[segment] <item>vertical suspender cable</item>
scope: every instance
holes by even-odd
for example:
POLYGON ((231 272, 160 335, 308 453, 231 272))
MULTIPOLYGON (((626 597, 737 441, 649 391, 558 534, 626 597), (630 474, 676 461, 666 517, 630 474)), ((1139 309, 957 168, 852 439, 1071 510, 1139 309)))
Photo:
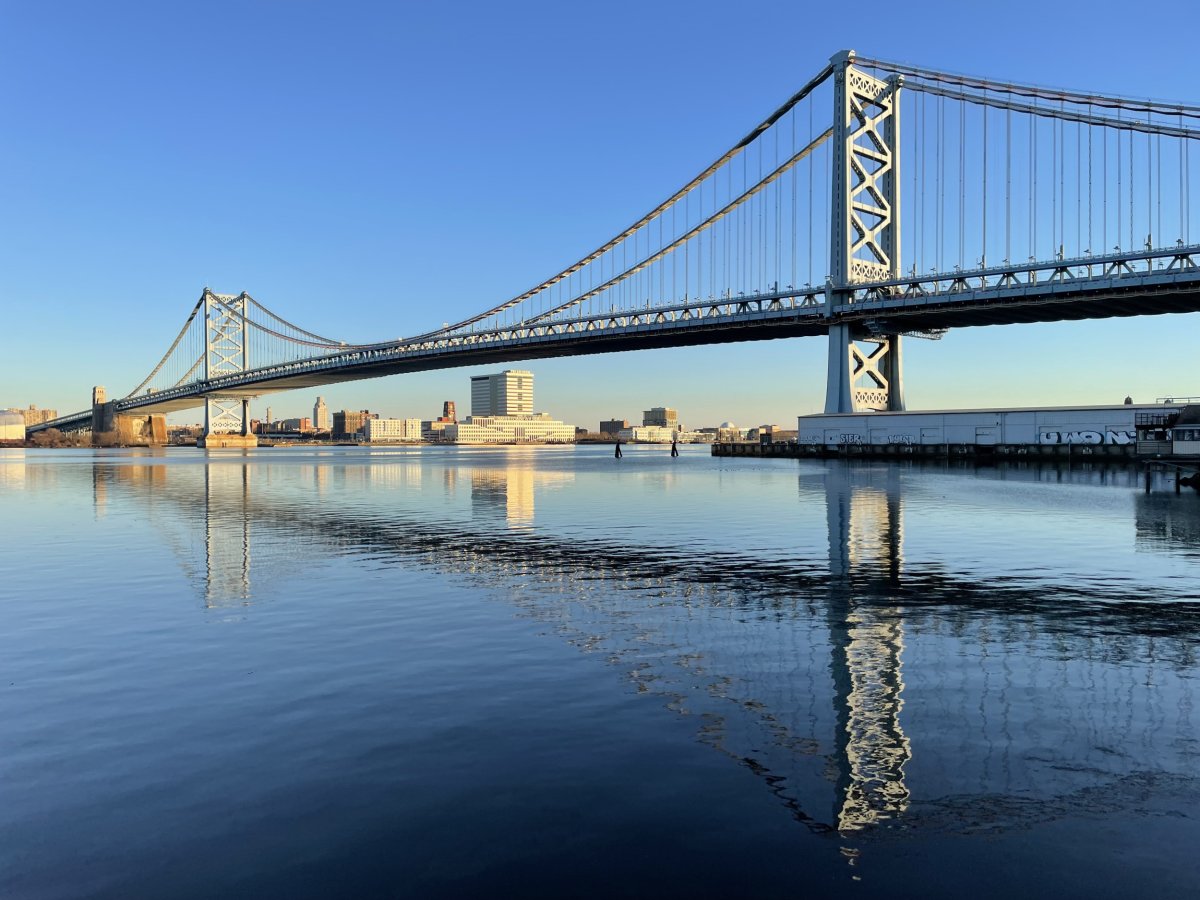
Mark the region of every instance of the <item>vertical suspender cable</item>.
MULTIPOLYGON (((808 270, 807 281, 810 286, 814 283, 813 254, 813 226, 814 204, 814 154, 810 154, 808 162, 808 230, 807 234, 808 240, 808 270)), ((811 97, 809 103, 809 132, 807 140, 811 142, 814 132, 814 111, 815 103, 811 97)))
POLYGON ((1005 114, 1005 142, 1006 146, 1005 161, 1005 249, 1004 263, 1011 263, 1011 189, 1012 153, 1011 128, 1011 109, 1006 109, 1005 114))
MULTIPOLYGON (((797 285, 797 181, 799 174, 794 165, 791 172, 791 277, 790 283, 794 289, 797 285)), ((796 150, 796 117, 798 113, 797 108, 792 109, 792 142, 791 153, 794 158, 796 150)), ((810 166, 811 164, 811 152, 810 155, 810 166)))
POLYGON ((1051 246, 1052 258, 1057 256, 1058 237, 1057 233, 1058 217, 1058 119, 1051 119, 1052 145, 1051 174, 1050 182, 1052 199, 1050 223, 1051 229, 1051 246))
MULTIPOLYGON (((918 98, 914 95, 910 99, 913 127, 908 132, 911 144, 909 154, 912 163, 910 167, 912 175, 908 204, 909 224, 903 235, 912 249, 907 255, 915 269, 917 257, 916 251, 919 243, 917 222, 919 202, 918 195, 918 181, 919 159, 918 136, 920 125, 919 116, 920 110, 918 98)), ((902 258, 906 255, 902 253, 902 258)))
POLYGON ((916 241, 914 241, 914 272, 924 269, 925 233, 925 185, 926 137, 927 117, 925 103, 926 96, 922 94, 918 97, 914 96, 914 104, 918 114, 916 117, 917 133, 914 137, 918 142, 919 186, 914 191, 914 200, 918 206, 917 212, 919 221, 916 241))
POLYGON ((1162 201, 1161 197, 1162 187, 1162 135, 1158 134, 1155 139, 1156 149, 1156 166, 1157 170, 1156 175, 1156 185, 1157 189, 1156 204, 1156 232, 1159 247, 1163 245, 1162 222, 1162 201))
POLYGON ((1080 195, 1080 182, 1084 168, 1084 127, 1079 122, 1075 122, 1075 251, 1072 256, 1082 256, 1082 243, 1084 239, 1084 200, 1080 195))
MULTIPOLYGON (((767 196, 766 192, 759 192, 759 226, 761 234, 761 265, 759 270, 758 289, 762 290, 766 287, 768 250, 768 224, 766 214, 766 206, 767 196)), ((759 170, 757 184, 761 184, 764 170, 763 162, 765 138, 760 138, 759 147, 759 170)))
MULTIPOLYGON (((1122 238, 1123 224, 1123 177, 1121 132, 1117 131, 1115 136, 1116 150, 1116 195, 1117 205, 1116 238, 1118 248, 1122 238)), ((1118 120, 1120 119, 1121 111, 1118 106, 1116 114, 1118 120)))
MULTIPOLYGON (((792 264, 791 281, 793 288, 798 287, 797 274, 797 181, 799 175, 797 167, 793 167, 791 173, 791 239, 792 247, 791 260, 792 264)), ((798 113, 797 108, 792 109, 792 144, 791 153, 794 158, 796 151, 796 117, 798 113)), ((811 160, 812 154, 810 153, 809 165, 811 173, 811 160)))
POLYGON ((1031 119, 1033 145, 1032 154, 1032 182, 1031 205, 1031 259, 1036 258, 1038 251, 1037 243, 1038 223, 1037 207, 1038 185, 1038 148, 1039 138, 1037 117, 1031 119))
MULTIPOLYGON (((711 228, 708 234, 708 293, 709 299, 715 298, 716 282, 716 228, 711 228)), ((716 212, 716 174, 713 172, 713 211, 716 212)))
MULTIPOLYGON (((657 299, 657 304, 662 305, 665 295, 665 260, 660 260, 656 263, 659 273, 659 287, 657 299)), ((659 241, 658 248, 660 251, 665 244, 663 230, 664 232, 664 217, 663 213, 659 213, 659 241)))
MULTIPOLYGON (((732 213, 722 219, 723 244, 722 249, 722 275, 719 283, 723 286, 724 292, 727 297, 732 295, 732 289, 734 285, 731 250, 731 243, 733 239, 733 231, 734 217, 732 213)), ((727 204, 733 195, 733 162, 726 166, 727 178, 726 194, 724 200, 727 204)))
MULTIPOLYGON (((1153 223, 1153 176, 1154 172, 1153 165, 1153 150, 1151 134, 1148 129, 1146 138, 1147 193, 1146 197, 1147 217, 1147 249, 1152 249, 1154 232, 1153 223)), ((1151 124, 1151 115, 1147 111, 1147 126, 1151 124)))
MULTIPOLYGON (((733 288, 739 292, 742 288, 743 257, 742 250, 744 204, 739 204, 736 208, 736 219, 733 224, 734 234, 731 239, 732 244, 731 253, 731 264, 735 277, 733 288)), ((743 169, 745 166, 745 154, 743 154, 743 169)), ((742 186, 746 180, 743 172, 742 186)), ((731 197, 734 196, 731 187, 731 197)))
MULTIPOLYGON (((1093 224, 1094 220, 1093 203, 1093 126, 1089 124, 1087 133, 1088 137, 1088 229, 1087 249, 1090 254, 1093 248, 1093 224)), ((1091 114, 1091 104, 1088 108, 1089 118, 1091 114)))
MULTIPOLYGON (((981 267, 987 267, 987 217, 988 195, 988 116, 989 108, 985 103, 982 107, 983 119, 982 156, 983 175, 982 204, 982 256, 980 262, 981 267)), ((985 98, 987 93, 985 89, 985 98)))
POLYGON ((1133 192, 1133 184, 1134 180, 1133 169, 1133 130, 1129 130, 1129 250, 1136 250, 1138 243, 1134 238, 1134 221, 1138 214, 1134 205, 1133 192))
POLYGON ((965 160, 965 126, 966 108, 965 91, 961 91, 963 95, 960 101, 959 118, 959 208, 958 218, 959 238, 959 268, 963 269, 964 261, 965 231, 965 182, 964 178, 965 160))
POLYGON ((1029 149, 1028 153, 1029 163, 1028 203, 1029 209, 1029 220, 1027 224, 1027 235, 1029 243, 1029 259, 1033 260, 1035 256, 1036 232, 1035 217, 1036 213, 1035 184, 1036 156, 1035 147, 1037 120, 1035 116, 1029 116, 1029 149))
POLYGON ((937 244, 936 253, 936 266, 939 273, 943 271, 944 211, 944 97, 939 95, 937 99, 937 126, 936 130, 937 152, 937 208, 935 234, 937 244))
MULTIPOLYGON (((779 282, 784 280, 784 271, 782 271, 782 260, 784 260, 784 225, 780 216, 781 212, 780 205, 781 199, 780 195, 784 187, 784 182, 777 180, 771 189, 775 195, 775 290, 779 290, 779 282)), ((775 134, 775 168, 779 168, 779 131, 776 127, 775 134)))
MULTIPOLYGON (((1065 237, 1065 212, 1066 208, 1065 181, 1066 135, 1066 126, 1064 121, 1060 120, 1057 124, 1059 131, 1059 163, 1058 180, 1059 202, 1059 238, 1058 251, 1060 259, 1064 255, 1065 237)), ((1065 105, 1060 100, 1060 109, 1065 105)))
POLYGON ((1190 145, 1187 138, 1184 138, 1185 172, 1185 188, 1184 192, 1185 212, 1185 228, 1184 239, 1186 244, 1190 245, 1190 145))

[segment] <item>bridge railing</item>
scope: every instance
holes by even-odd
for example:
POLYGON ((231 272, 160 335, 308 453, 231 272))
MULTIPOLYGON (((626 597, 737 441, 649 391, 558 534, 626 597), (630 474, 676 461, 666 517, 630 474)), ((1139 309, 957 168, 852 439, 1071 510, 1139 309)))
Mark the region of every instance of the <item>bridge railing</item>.
POLYGON ((983 268, 914 274, 902 278, 866 283, 854 287, 852 298, 856 302, 902 298, 916 298, 1019 286, 1028 287, 1066 282, 1096 281, 1138 275, 1194 272, 1200 268, 1200 244, 1129 252, 1115 252, 1110 254, 1001 265, 983 268))

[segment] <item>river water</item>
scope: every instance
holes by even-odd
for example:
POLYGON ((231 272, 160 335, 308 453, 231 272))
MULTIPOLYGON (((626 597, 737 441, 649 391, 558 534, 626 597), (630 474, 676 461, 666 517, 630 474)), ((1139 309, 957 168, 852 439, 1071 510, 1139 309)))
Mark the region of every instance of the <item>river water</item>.
POLYGON ((1130 467, 992 467, 711 458, 703 448, 632 448, 618 461, 608 448, 426 448, 0 452, 0 895, 6 898, 610 896, 1196 896, 1200 878, 1200 495, 1157 480, 1149 494, 1130 467))

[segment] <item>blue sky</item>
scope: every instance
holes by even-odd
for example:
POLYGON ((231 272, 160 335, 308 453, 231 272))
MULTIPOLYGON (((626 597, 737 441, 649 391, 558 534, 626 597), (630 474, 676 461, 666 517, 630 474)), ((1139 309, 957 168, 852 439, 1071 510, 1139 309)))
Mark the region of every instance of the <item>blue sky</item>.
MULTIPOLYGON (((251 294, 292 321, 350 342, 384 340, 468 315, 527 288, 599 244, 682 184, 812 76, 839 49, 967 73, 1132 95, 1198 100, 1192 31, 1188 5, 1161 3, 1144 27, 1118 28, 1129 7, 1102 3, 915 4, 687 3, 41 3, 0 1, 0 299, 7 339, 0 354, 0 404, 85 408, 93 383, 119 395, 137 384, 165 349, 203 287, 251 294)), ((1194 342, 1199 316, 953 330, 942 342, 909 341, 905 352, 909 408, 1098 403, 1200 392, 1194 342)), ((687 424, 782 422, 822 408, 826 341, 812 338, 533 362, 539 408, 583 426, 658 405, 675 406, 687 424)), ((333 386, 323 390, 329 405, 428 417, 448 398, 467 406, 469 368, 333 386)), ((275 416, 308 414, 316 391, 271 396, 275 416)))

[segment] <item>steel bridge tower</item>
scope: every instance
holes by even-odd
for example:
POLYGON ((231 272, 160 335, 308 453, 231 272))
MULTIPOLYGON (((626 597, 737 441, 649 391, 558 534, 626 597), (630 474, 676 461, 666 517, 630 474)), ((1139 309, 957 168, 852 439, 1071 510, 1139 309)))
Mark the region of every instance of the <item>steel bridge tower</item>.
MULTIPOLYGON (((854 65, 855 51, 842 51, 830 59, 834 70, 834 102, 830 268, 826 291, 826 315, 832 317, 835 307, 849 301, 853 284, 900 278, 900 93, 903 77, 895 74, 886 80, 877 79, 854 65)), ((826 413, 847 413, 868 410, 902 411, 901 335, 830 322, 826 413), (875 348, 864 351, 857 342, 871 343, 875 348)))
MULTIPOLYGON (((236 296, 216 294, 206 287, 203 296, 205 332, 204 379, 208 381, 226 375, 243 373, 249 369, 247 316, 248 310, 248 295, 244 292, 236 296)), ((250 431, 249 396, 223 394, 219 392, 205 394, 205 411, 204 434, 198 444, 208 448, 257 446, 257 437, 250 431)))

